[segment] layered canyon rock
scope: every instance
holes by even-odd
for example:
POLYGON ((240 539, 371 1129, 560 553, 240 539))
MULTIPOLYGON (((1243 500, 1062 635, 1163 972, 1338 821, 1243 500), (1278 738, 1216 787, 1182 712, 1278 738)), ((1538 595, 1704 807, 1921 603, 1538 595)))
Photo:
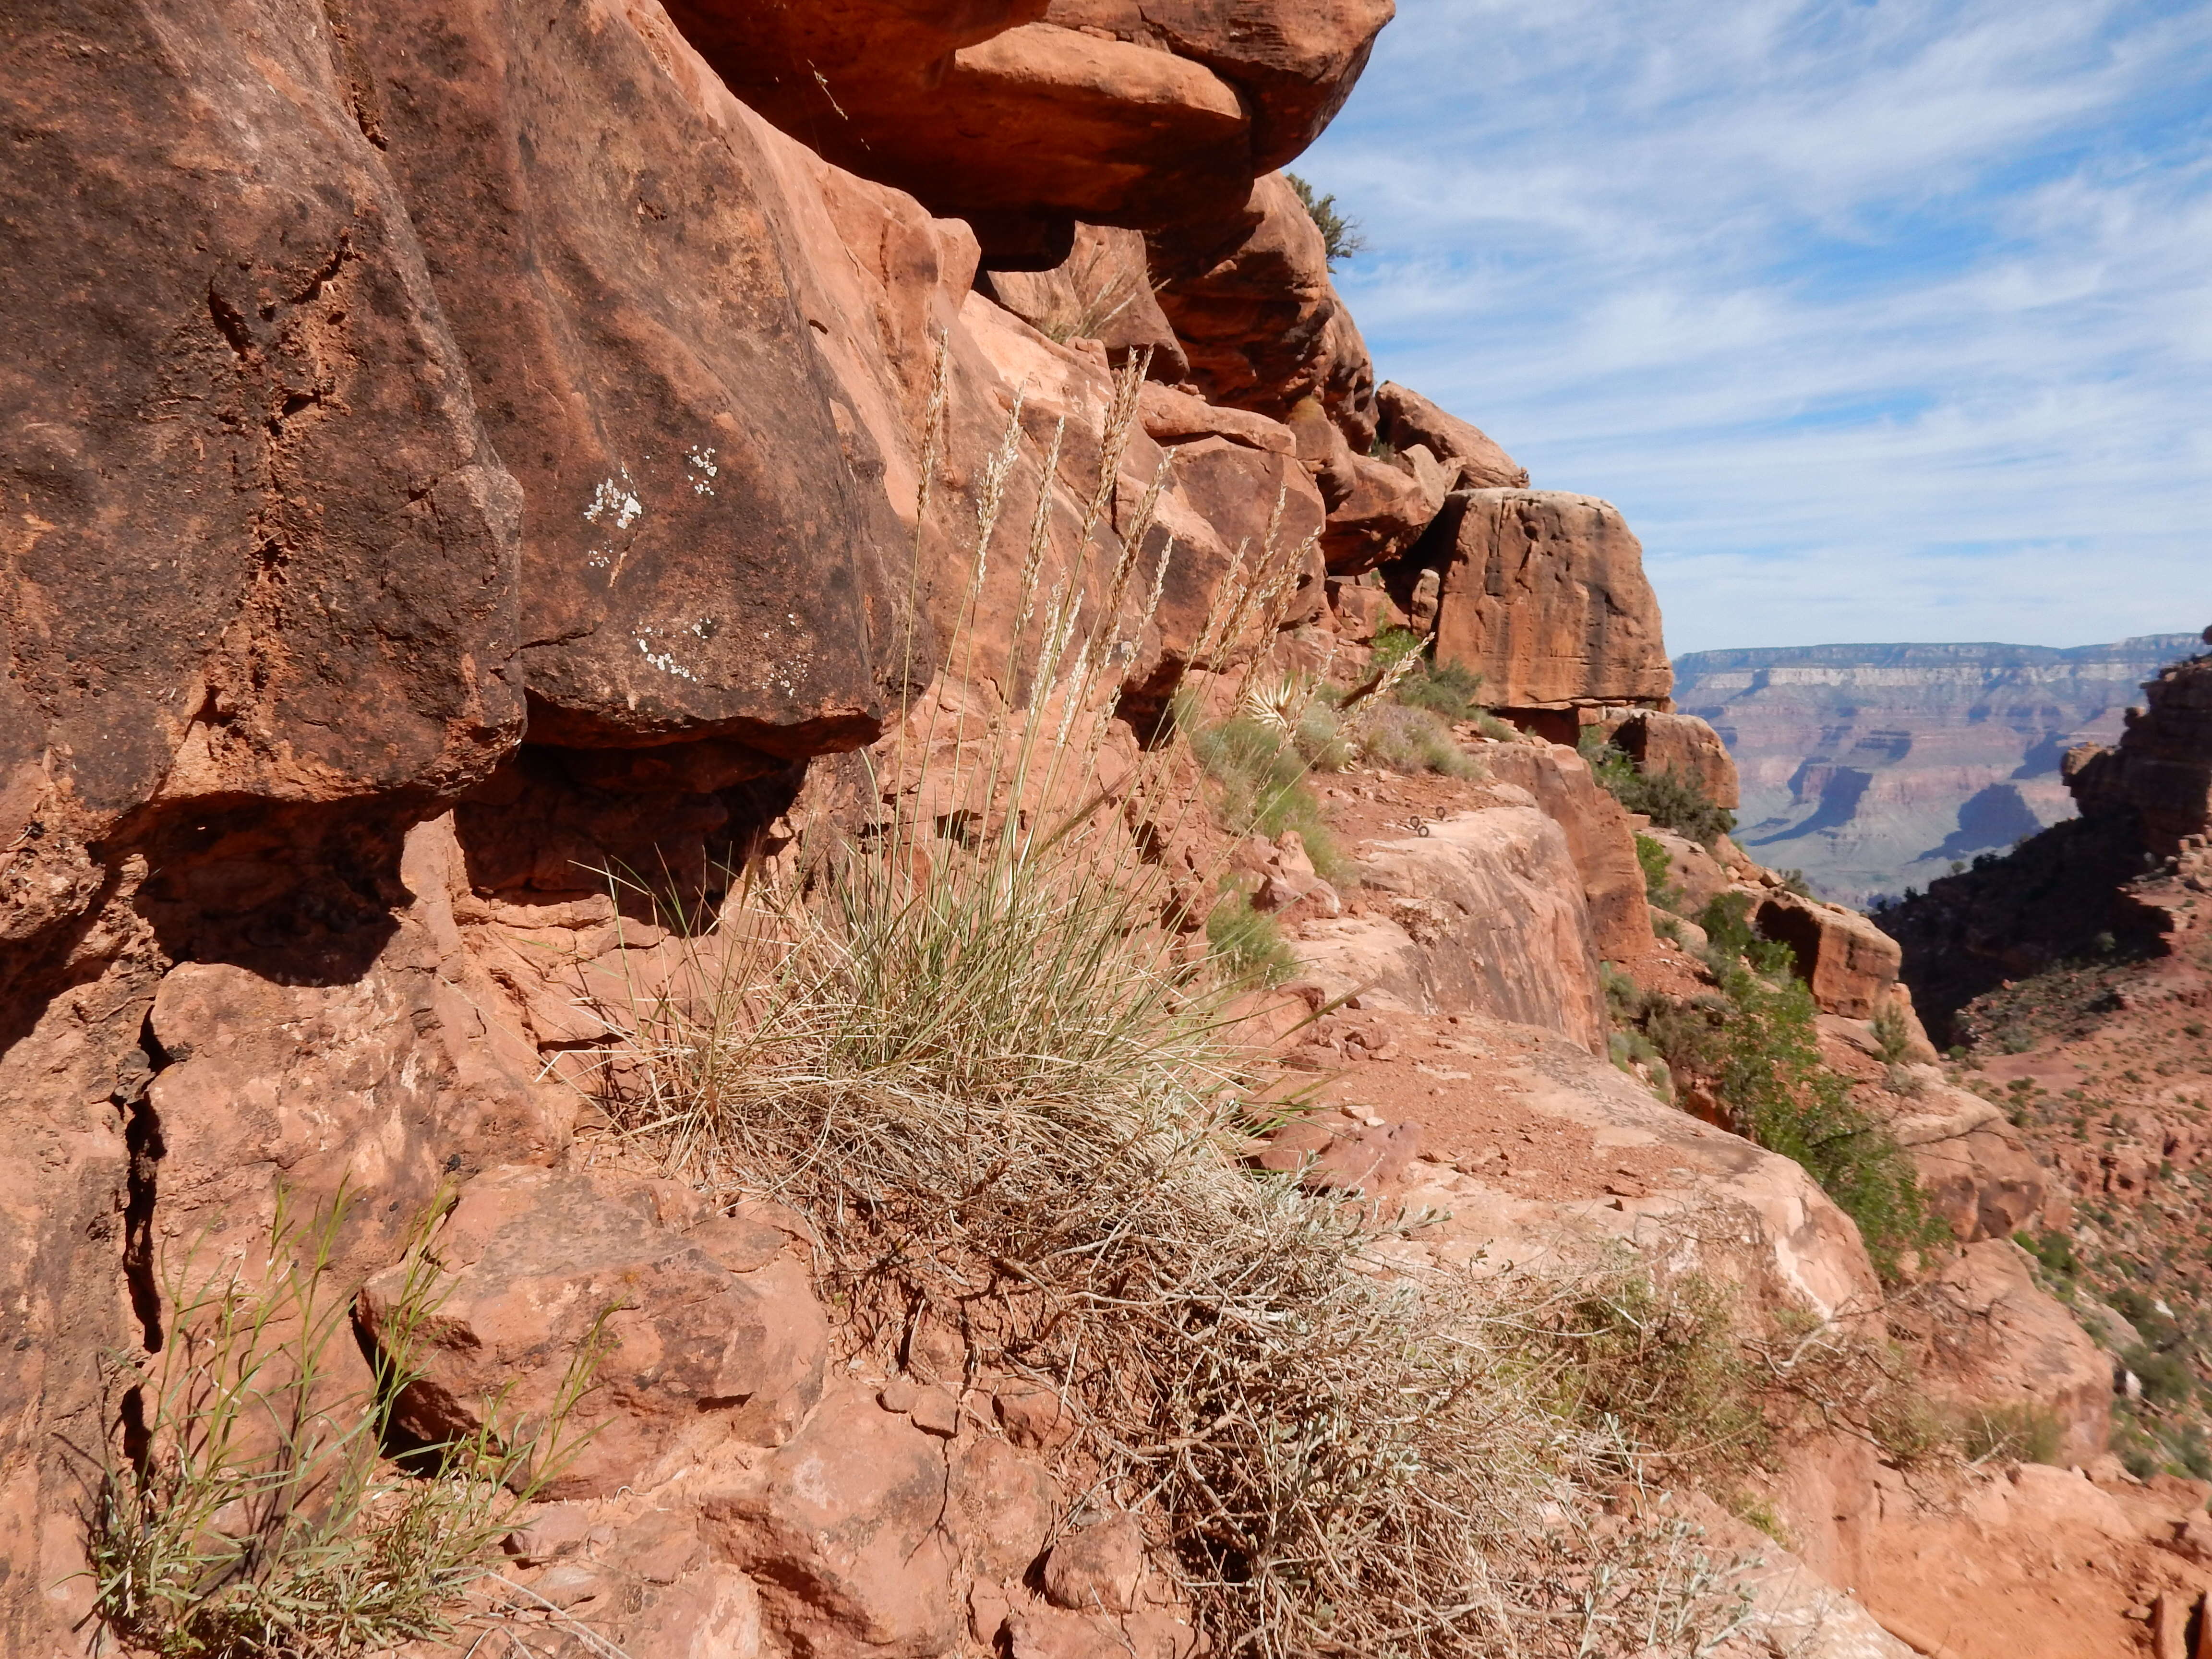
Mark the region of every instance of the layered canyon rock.
MULTIPOLYGON (((412 1271, 444 1293, 394 1426, 424 1441, 547 1419, 580 1348, 599 1366, 579 1423, 598 1431, 505 1547, 530 1595, 631 1650, 932 1659, 962 1649, 1189 1659, 1200 1640, 1129 1520, 1076 1510, 1048 1466, 1080 1430, 1074 1405, 1037 1379, 983 1375, 958 1332, 917 1324, 885 1355, 842 1323, 802 1218, 638 1171, 602 1116, 609 1054, 728 914, 733 870, 878 823, 888 798, 951 821, 999 807, 841 757, 943 714, 996 731, 1031 702, 1041 605, 1076 616, 1127 720, 1100 739, 1097 816, 1133 860, 1180 851, 1128 785, 1189 670, 1237 696, 1255 659, 1307 667, 1408 615, 1530 720, 1641 710, 1645 750, 1720 778, 1694 722, 1666 720, 1667 670, 1633 537, 1602 501, 1540 491, 1481 432, 1374 372, 1282 165, 1321 128, 1358 75, 1389 0, 835 0, 814 7, 592 3, 547 16, 386 0, 171 8, 157 21, 55 1, 25 12, 1 48, 12 139, 0 176, 17 243, 0 279, 23 350, 0 374, 11 581, 0 601, 0 1126, 20 1154, 0 1192, 0 1646, 58 1652, 85 1628, 81 1457, 118 1425, 101 1358, 173 1342, 170 1274, 246 1261, 273 1221, 351 1194, 330 1250, 368 1352, 400 1340, 412 1271), (1281 565, 1278 625, 1200 647, 1231 572, 1281 565), (980 572, 966 555, 991 512, 999 536, 980 572), (1114 376, 1149 349, 1152 384, 1114 376)), ((1630 821, 1571 750, 1516 741, 1434 819, 1394 815, 1358 851, 1359 890, 1338 896, 1288 839, 1268 847, 1265 900, 1296 935, 1306 990, 1358 998, 1314 1023, 1340 1060, 1427 1042, 1391 1085, 1431 1113, 1334 1126, 1325 1185, 1440 1194, 1464 1211, 1430 1265, 1469 1266, 1490 1243, 1685 1252, 1764 1304, 1854 1319, 1881 1294, 1850 1225, 1797 1166, 1668 1108, 1608 1061, 1600 963, 1655 951, 1630 821), (1510 1133, 1523 1181, 1470 1137, 1510 1133)), ((1803 953, 1826 1002, 1856 1008, 1879 965, 1827 923, 1803 953)), ((1980 1160, 1955 1207, 1988 1232, 2013 1212, 1980 1160)))
POLYGON ((1883 926, 1903 942, 1906 972, 1945 1036, 1953 1015, 1979 995, 2057 965, 2169 955, 2212 871, 2203 853, 2212 821, 2212 657, 2195 656, 2166 667, 2145 686, 2148 707, 2128 710, 2118 747, 2077 744, 2062 757, 2063 779, 2081 808, 2080 816, 2030 836, 2002 857, 1982 858, 1879 912, 1883 926))
POLYGON ((1419 393, 1395 382, 1385 382, 1376 390, 1382 436, 1400 450, 1424 445, 1444 462, 1459 464, 1461 485, 1471 489, 1526 489, 1530 475, 1491 438, 1472 424, 1452 415, 1419 393))
POLYGON ((1044 268, 1064 258, 1074 220, 1144 228, 1232 217, 1255 177, 1280 167, 1305 147, 1340 106, 1393 9, 1391 0, 1340 0, 1313 8, 1158 0, 1139 6, 1094 0, 991 0, 991 3, 922 6, 866 0, 804 9, 679 0, 670 14, 740 99, 835 163, 911 192, 936 211, 974 222, 997 269, 1044 268))
POLYGON ((2154 857, 2171 858, 2189 846, 2201 847, 2212 826, 2212 653, 2167 665, 2144 684, 2145 707, 2129 708, 2118 747, 2076 746, 2067 752, 2061 762, 2065 781, 2086 817, 2131 816, 2139 826, 2145 850, 2154 857))
MULTIPOLYGON (((657 1463, 675 1453, 696 1456, 726 1436, 769 1448, 788 1440, 822 1397, 830 1335, 807 1269, 782 1231, 745 1216, 699 1216, 706 1207, 687 1188, 663 1196, 642 1182, 513 1165, 489 1171, 469 1182, 428 1245, 434 1258, 436 1311, 420 1336, 419 1375, 397 1401, 397 1425, 423 1444, 458 1442, 490 1429, 567 1438, 570 1454, 543 1472, 550 1498, 603 1497, 626 1486, 657 1484, 657 1463), (588 1355, 590 1389, 568 1422, 556 1419, 564 1390, 576 1386, 579 1354, 588 1355), (689 1237, 667 1222, 703 1222, 689 1237), (695 1213, 663 1215, 669 1199, 695 1213), (496 1401, 501 1421, 488 1421, 485 1402, 496 1401)), ((410 1261, 371 1280, 362 1294, 361 1329, 370 1342, 388 1343, 426 1265, 410 1261)))
POLYGON ((1825 893, 1850 903, 1927 884, 1954 862, 2002 849, 2073 812, 2059 769, 2065 749, 2080 742, 2117 742, 2124 708, 2143 701, 2140 684, 2196 645, 2192 636, 2173 634, 2068 650, 1996 645, 1841 646, 1692 653, 1675 661, 1677 706, 1711 724, 1727 743, 1742 780, 1740 840, 1766 863, 1799 867, 1825 893))
POLYGON ((1643 572, 1640 545, 1615 507, 1595 498, 1552 491, 1488 489, 1457 491, 1411 559, 1442 572, 1436 650, 1438 660, 1458 663, 1483 675, 1483 699, 1517 715, 1568 715, 1565 734, 1571 738, 1580 709, 1610 703, 1664 705, 1673 685, 1672 672, 1664 656, 1656 600, 1643 572))

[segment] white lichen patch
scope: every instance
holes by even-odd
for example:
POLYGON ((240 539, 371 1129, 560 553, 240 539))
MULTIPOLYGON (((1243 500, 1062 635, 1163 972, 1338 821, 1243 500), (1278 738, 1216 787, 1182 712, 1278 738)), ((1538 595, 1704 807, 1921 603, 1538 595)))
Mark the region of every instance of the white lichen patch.
POLYGON ((693 479, 694 494, 711 496, 715 493, 709 482, 719 475, 719 468, 714 460, 716 452, 714 448, 694 446, 687 453, 687 464, 698 476, 693 479))
POLYGON ((586 521, 597 524, 611 519, 613 530, 627 531, 645 512, 626 465, 619 470, 619 477, 609 477, 598 484, 582 515, 586 521))
POLYGON ((610 588, 619 574, 629 550, 626 534, 642 516, 645 510, 627 465, 618 468, 618 476, 604 479, 596 487, 581 515, 586 523, 601 526, 618 538, 608 546, 592 545, 586 549, 586 564, 589 568, 609 570, 610 588))
POLYGON ((647 664, 663 672, 696 684, 699 678, 696 674, 679 663, 669 651, 656 647, 653 636, 655 630, 641 627, 634 636, 635 641, 647 664))

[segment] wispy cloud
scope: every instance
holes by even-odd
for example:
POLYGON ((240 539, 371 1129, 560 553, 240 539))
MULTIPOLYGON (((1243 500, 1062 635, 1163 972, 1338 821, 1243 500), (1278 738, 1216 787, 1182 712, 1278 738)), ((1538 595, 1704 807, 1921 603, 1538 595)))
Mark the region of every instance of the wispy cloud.
POLYGON ((1656 0, 1630 7, 1613 0, 1404 0, 1340 122, 1297 166, 1363 220, 1370 250, 1339 275, 1383 374, 1413 385, 1492 430, 1545 485, 1616 501, 1644 539, 1674 647, 1972 637, 2067 645, 2212 622, 2212 6, 2129 0, 1656 0))

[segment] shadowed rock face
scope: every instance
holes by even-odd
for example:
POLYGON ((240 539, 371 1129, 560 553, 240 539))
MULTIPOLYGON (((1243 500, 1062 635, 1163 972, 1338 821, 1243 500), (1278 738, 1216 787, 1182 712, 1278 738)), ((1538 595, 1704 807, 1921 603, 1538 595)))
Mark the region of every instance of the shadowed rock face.
POLYGON ((2080 744, 2064 755, 2063 775, 2081 813, 2027 839, 2002 858, 1984 860, 1880 912, 1883 925, 1904 946, 1905 975, 1932 1010, 1947 1036, 1952 1016, 1983 993, 2059 962, 2101 962, 2166 956, 2196 902, 2186 895, 2212 884, 2203 849, 2212 822, 2212 657, 2197 657, 2167 667, 2145 686, 2148 706, 2128 710, 2125 732, 2117 749, 2080 744), (2160 878, 2179 876, 2184 890, 2159 890, 2160 878))
MULTIPOLYGON (((379 1194, 343 1241, 341 1272, 374 1268, 444 1174, 556 1157, 566 1133, 545 1056, 594 1036, 569 991, 535 991, 542 969, 599 945, 609 866, 661 872, 696 897, 791 797, 791 763, 866 742, 902 670, 908 573, 918 591, 917 674, 967 589, 958 538, 1021 383, 1030 444, 1007 488, 1010 523, 1049 498, 1048 574, 1100 593, 1161 447, 1139 434, 1102 523, 1077 537, 1109 382, 1104 362, 1043 338, 972 290, 975 237, 887 187, 839 172, 743 108, 651 4, 562 10, 284 0, 224 9, 186 3, 160 13, 64 3, 17 8, 0 46, 0 196, 14 234, 0 282, 15 347, 0 367, 0 475, 9 493, 0 635, 0 1129, 25 1155, 6 1192, 0 1296, 33 1340, 0 1352, 0 1647, 35 1652, 86 1609, 41 1599, 79 1560, 72 1444, 100 1437, 99 1355, 159 1328, 153 1231, 236 1244, 263 1225, 279 1176, 310 1206, 351 1180, 379 1194), (918 443, 940 338, 947 341, 946 453, 962 464, 917 528, 918 443), (1062 414, 1070 429, 1060 477, 1036 459, 1062 414), (469 946, 512 926, 531 942, 475 960, 469 946)), ((1237 538, 1260 538, 1279 497, 1292 544, 1320 529, 1324 507, 1279 427, 1249 416, 1193 445, 1161 510, 1180 551, 1159 614, 1128 643, 1133 679, 1188 653, 1237 538)), ((981 596, 980 674, 1002 679, 1017 561, 981 596)))
POLYGON ((2200 846, 2212 823, 2212 654, 2168 666, 2143 686, 2147 706, 2128 710, 2124 735, 2117 750, 2069 750, 2063 763, 2067 782, 2085 817, 2134 816, 2148 853, 2169 858, 2186 846, 2200 846))
POLYGON ((632 28, 580 13, 550 28, 383 0, 356 7, 335 57, 319 9, 270 3, 246 20, 217 8, 167 27, 31 13, 9 32, 19 159, 2 185, 24 234, 1 280, 21 349, 1 383, 14 574, 0 618, 11 658, 0 798, 10 838, 37 821, 39 852, 150 839, 193 802, 386 800, 404 811, 483 778, 532 720, 537 738, 588 747, 715 738, 760 753, 750 771, 863 742, 877 730, 870 641, 879 555, 905 538, 881 491, 857 485, 809 323, 795 302, 761 156, 698 118, 632 28))
POLYGON ((1048 268, 1066 256, 1073 221, 1149 228, 1231 216, 1256 176, 1281 166, 1309 144, 1347 96, 1393 7, 1392 0, 836 0, 829 5, 773 6, 746 0, 677 0, 669 12, 739 98, 836 163, 913 192, 933 210, 975 222, 993 269, 1048 268))
POLYGON ((2190 635, 2159 635, 2066 651, 1996 645, 1844 646, 1692 653, 1676 661, 1678 708, 1708 720, 1729 744, 1741 781, 1739 841, 1767 864, 1801 868, 1824 892, 1852 903, 1943 876, 1952 861, 2002 849, 2074 811, 2060 773, 2062 754, 2073 743, 2118 739, 2124 708, 2143 699, 2139 683, 2194 644, 2190 635))

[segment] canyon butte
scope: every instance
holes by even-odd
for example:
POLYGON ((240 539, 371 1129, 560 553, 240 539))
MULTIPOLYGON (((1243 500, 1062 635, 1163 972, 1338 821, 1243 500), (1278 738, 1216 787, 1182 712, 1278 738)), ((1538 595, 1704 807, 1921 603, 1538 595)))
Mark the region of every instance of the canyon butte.
MULTIPOLYGON (((1103 828, 1191 986, 1239 961, 1237 1087, 1279 1106, 1189 1147, 1314 1228, 1357 1231, 1357 1285, 1442 1287, 1524 1310, 1546 1346, 1491 1378, 1540 1442, 1613 1446, 1483 1545, 1499 1563, 1559 1552, 1559 1571, 1431 1608, 1409 1650, 1967 1656, 2203 1652, 2212 1472, 2113 1437, 2135 1391, 2099 1302, 2014 1241, 2069 1237, 2076 1200, 2194 1176, 2200 1144, 2179 1103, 2155 1113, 2158 1161, 2081 1152, 1926 1039, 1892 937, 1760 866, 1719 830, 1638 809, 1637 780, 1725 812, 1739 784, 1713 727, 1680 709, 1632 530, 1601 496, 1538 484, 1474 423, 1376 374, 1286 166, 1352 94, 1390 0, 583 0, 546 9, 381 0, 27 0, 0 40, 0 280, 13 345, 0 366, 0 1644, 10 1654, 352 1651, 375 1644, 327 1620, 311 1642, 208 1609, 291 1606, 251 1544, 336 1513, 329 1488, 248 1487, 181 1536, 228 1565, 170 1603, 131 1599, 217 1378, 265 1338, 216 1345, 208 1311, 308 1282, 336 1314, 276 1319, 269 1353, 312 1328, 363 1395, 380 1516, 496 1474, 520 1504, 430 1592, 406 1653, 1186 1659, 1240 1644, 1221 1613, 1259 1571, 1231 1516, 1157 1497, 1218 1431, 1326 1452, 1354 1423, 1220 1406, 1155 1441, 1122 1417, 1133 1380, 1014 1363, 1019 1273, 878 1320, 839 1267, 843 1213, 723 1178, 639 1121, 641 1005, 681 1005, 676 965, 744 934, 747 895, 918 822, 917 882, 1051 809, 1103 828), (1063 695, 1036 666, 1040 631, 1078 653, 1107 701, 1081 778, 938 797, 905 766, 1063 695), (1261 793, 1303 830, 1226 806, 1240 735, 1342 719, 1341 743, 1261 793), (1616 1583, 1674 1586, 1637 1627, 1589 1622, 1616 1583), (513 1425, 574 1421, 589 1434, 532 1471, 513 1425), (1180 767, 1204 810, 1168 813, 1144 780, 1180 767), (1789 1139, 1817 1105, 1849 1152, 1789 1139)), ((2204 983, 2203 665, 2071 781, 2099 805, 2081 915, 2124 914, 2128 971, 2157 975, 2180 1094, 2204 983)), ((1960 952, 2041 973, 2079 941, 2013 951, 2020 906, 1993 896, 1914 945, 1945 986, 1960 952)), ((280 1366, 221 1468, 278 1468, 294 1428, 338 1409, 280 1366)), ((344 1584, 361 1607, 428 1557, 425 1532, 344 1584)), ((1298 1615, 1387 1633, 1383 1601, 1298 1615)), ((318 1595, 361 1559, 332 1534, 318 1595)))
POLYGON ((1740 842, 1771 864, 1800 869, 1823 895, 1859 906, 1949 873, 1951 864, 2005 850, 2075 811, 2060 771, 2064 750, 2081 742, 2117 742, 2126 708, 2141 702, 2141 683, 2196 647, 2193 635, 2160 635, 2068 649, 1989 644, 1813 647, 1695 653, 1674 659, 1677 704, 1711 723, 1728 744, 1742 785, 1740 842))

